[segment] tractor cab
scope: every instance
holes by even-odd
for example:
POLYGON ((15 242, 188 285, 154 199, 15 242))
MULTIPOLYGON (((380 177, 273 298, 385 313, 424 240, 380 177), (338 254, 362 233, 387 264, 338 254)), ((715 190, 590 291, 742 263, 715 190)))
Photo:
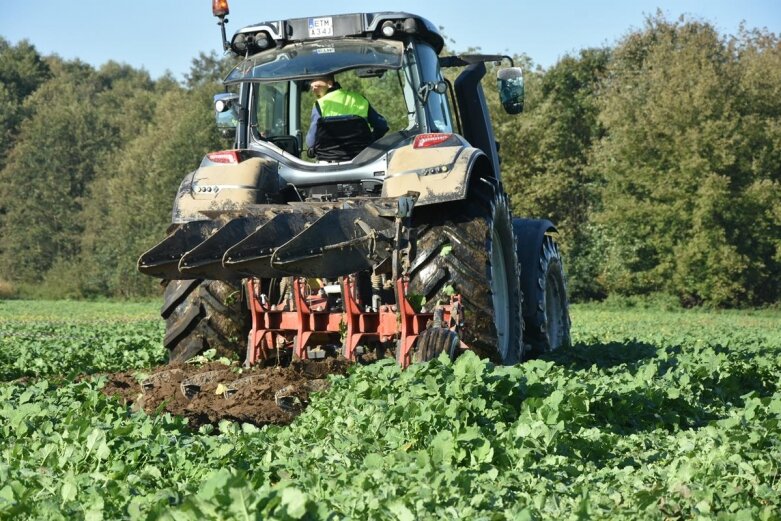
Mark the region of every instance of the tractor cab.
MULTIPOLYGON (((363 95, 369 102, 373 110, 387 118, 392 131, 386 142, 397 143, 410 135, 421 125, 416 116, 420 112, 415 106, 414 94, 405 86, 412 84, 403 77, 411 70, 405 63, 403 43, 394 41, 366 41, 350 39, 322 40, 290 44, 280 49, 275 48, 264 51, 246 59, 233 69, 224 82, 238 91, 239 105, 247 108, 245 121, 238 120, 235 137, 238 147, 262 150, 272 146, 298 159, 318 158, 318 154, 310 147, 306 147, 305 137, 309 131, 315 98, 309 87, 311 79, 332 75, 343 89, 363 95), (311 150, 310 154, 304 154, 305 149, 311 150)), ((451 125, 442 131, 452 131, 451 125)), ((363 156, 358 162, 367 160, 363 156)))
MULTIPOLYGON (((337 15, 258 23, 239 29, 223 47, 243 59, 226 77, 225 84, 229 92, 214 96, 217 124, 223 134, 235 138, 234 147, 266 154, 292 169, 305 172, 317 162, 319 170, 341 162, 340 170, 358 169, 360 177, 370 171, 371 177, 382 177, 388 152, 412 143, 416 136, 427 134, 460 134, 470 141, 470 136, 495 154, 495 146, 488 146, 491 122, 480 121, 478 130, 473 121, 461 122, 476 110, 467 107, 477 101, 473 96, 458 96, 453 84, 443 74, 443 67, 482 65, 483 61, 503 60, 502 56, 438 57, 445 43, 434 25, 421 17, 405 13, 370 13, 337 15), (325 156, 305 145, 316 99, 309 89, 310 80, 332 74, 342 88, 363 95, 374 110, 387 120, 390 131, 379 140, 369 140, 342 160, 325 156)), ((504 68, 499 77, 502 100, 511 111, 523 106, 523 84, 520 69, 504 68)), ((337 125, 333 135, 336 142, 347 134, 337 125)), ((223 28, 227 5, 223 11, 217 12, 223 28)))

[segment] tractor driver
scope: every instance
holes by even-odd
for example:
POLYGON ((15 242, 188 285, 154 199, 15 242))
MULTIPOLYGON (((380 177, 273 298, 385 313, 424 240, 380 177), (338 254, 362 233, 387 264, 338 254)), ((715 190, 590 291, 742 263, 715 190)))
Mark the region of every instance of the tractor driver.
POLYGON ((311 123, 306 138, 306 143, 308 148, 316 147, 316 135, 318 122, 321 117, 342 116, 358 116, 366 120, 371 128, 373 141, 382 137, 389 129, 386 119, 375 110, 364 96, 358 93, 342 89, 340 84, 335 80, 334 75, 330 74, 311 80, 310 87, 316 99, 311 115, 311 123))

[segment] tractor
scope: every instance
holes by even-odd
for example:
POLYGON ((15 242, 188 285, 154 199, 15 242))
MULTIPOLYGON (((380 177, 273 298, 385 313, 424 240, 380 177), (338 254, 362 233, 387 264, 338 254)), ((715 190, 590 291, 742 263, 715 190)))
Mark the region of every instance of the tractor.
POLYGON ((162 316, 166 322, 165 344, 171 362, 182 362, 210 348, 239 353, 248 364, 341 356, 349 360, 394 357, 403 368, 445 354, 453 359, 467 349, 498 364, 517 364, 529 355, 562 348, 571 342, 565 272, 552 221, 513 217, 502 183, 500 154, 482 84, 489 71, 495 75, 499 101, 507 114, 522 113, 524 102, 523 72, 509 56, 477 54, 443 55, 444 39, 432 22, 411 13, 389 12, 332 15, 263 22, 240 28, 228 41, 225 29, 229 12, 226 0, 215 0, 212 13, 219 19, 224 49, 238 60, 224 81, 225 91, 214 96, 215 122, 232 147, 205 155, 197 169, 184 177, 176 194, 168 236, 141 256, 137 267, 142 273, 165 280, 162 316), (355 116, 322 116, 318 123, 319 145, 304 146, 314 99, 308 87, 311 80, 333 74, 341 84, 363 93, 389 123, 390 131, 378 139, 367 138, 355 116))

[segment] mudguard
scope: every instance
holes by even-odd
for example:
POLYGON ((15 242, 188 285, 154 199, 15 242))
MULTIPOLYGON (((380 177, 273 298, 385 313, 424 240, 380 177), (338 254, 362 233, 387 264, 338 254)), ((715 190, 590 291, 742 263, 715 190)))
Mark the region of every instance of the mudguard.
POLYGON ((415 206, 420 206, 466 199, 471 173, 477 170, 486 175, 494 176, 489 160, 481 150, 467 146, 453 146, 418 148, 408 145, 394 151, 388 163, 388 173, 383 186, 382 197, 401 197, 411 191, 420 193, 415 206))
POLYGON ((180 185, 173 206, 172 223, 183 223, 205 219, 203 212, 226 211, 237 210, 247 205, 265 201, 264 194, 277 192, 277 162, 268 159, 253 157, 236 164, 214 164, 203 166, 187 175, 180 185))
MULTIPOLYGON (((516 239, 516 251, 518 260, 521 265, 521 289, 526 300, 529 295, 534 294, 535 285, 542 276, 539 257, 545 234, 557 231, 553 223, 545 219, 533 219, 513 218, 513 229, 516 239)), ((537 310, 532 306, 526 305, 523 312, 524 318, 533 318, 537 310)))

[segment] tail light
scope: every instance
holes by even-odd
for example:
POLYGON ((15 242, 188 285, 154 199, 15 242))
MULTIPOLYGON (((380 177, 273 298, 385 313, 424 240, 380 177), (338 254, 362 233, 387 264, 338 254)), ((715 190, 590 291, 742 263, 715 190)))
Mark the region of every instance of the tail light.
POLYGON ((452 133, 428 133, 415 136, 413 143, 413 148, 416 149, 436 146, 444 143, 454 137, 452 133))
POLYGON ((225 151, 213 152, 207 154, 207 158, 213 163, 236 164, 240 162, 239 154, 237 150, 227 150, 225 151))

